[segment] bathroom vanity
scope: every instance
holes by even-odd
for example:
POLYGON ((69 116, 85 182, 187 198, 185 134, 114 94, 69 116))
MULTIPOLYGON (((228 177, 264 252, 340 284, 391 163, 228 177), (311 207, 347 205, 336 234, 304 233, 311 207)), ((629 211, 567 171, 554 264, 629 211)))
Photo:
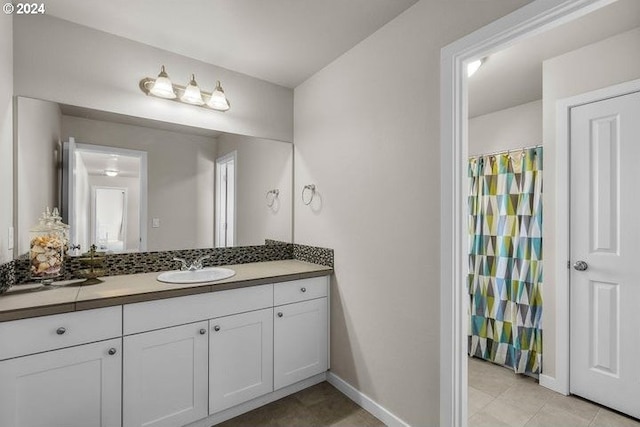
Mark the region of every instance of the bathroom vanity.
POLYGON ((102 426, 210 426, 324 380, 329 364, 328 321, 329 276, 332 268, 295 260, 287 260, 227 266, 236 271, 236 276, 213 283, 176 285, 157 282, 158 272, 106 277, 104 283, 87 287, 66 286, 46 291, 8 294, 0 298, 0 425, 16 427, 49 426, 81 427, 102 426))

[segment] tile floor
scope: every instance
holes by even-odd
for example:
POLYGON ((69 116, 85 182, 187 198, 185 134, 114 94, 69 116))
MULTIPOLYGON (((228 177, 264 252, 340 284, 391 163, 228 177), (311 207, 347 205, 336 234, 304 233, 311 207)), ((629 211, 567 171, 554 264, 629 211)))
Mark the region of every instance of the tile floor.
POLYGON ((321 426, 344 427, 374 427, 385 426, 382 422, 356 404, 328 383, 324 382, 274 402, 217 425, 216 427, 259 427, 263 426, 278 427, 317 427, 321 426))
POLYGON ((506 368, 474 358, 469 358, 469 386, 468 390, 469 412, 469 427, 502 427, 506 426, 553 427, 640 427, 640 422, 577 397, 561 395, 538 385, 533 378, 515 374, 506 368))

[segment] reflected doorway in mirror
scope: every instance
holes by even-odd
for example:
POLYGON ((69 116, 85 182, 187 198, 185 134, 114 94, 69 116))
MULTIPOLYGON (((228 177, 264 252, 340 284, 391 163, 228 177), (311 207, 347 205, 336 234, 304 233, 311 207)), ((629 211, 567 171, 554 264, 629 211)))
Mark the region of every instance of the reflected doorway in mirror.
POLYGON ((216 192, 215 235, 216 247, 229 247, 234 246, 235 241, 236 207, 237 151, 233 151, 216 159, 216 192))
POLYGON ((67 220, 70 226, 70 240, 73 246, 79 245, 81 253, 93 243, 102 251, 116 252, 129 251, 137 252, 146 250, 147 171, 147 153, 143 151, 76 143, 73 137, 68 139, 63 148, 62 177, 62 192, 63 218, 67 220))

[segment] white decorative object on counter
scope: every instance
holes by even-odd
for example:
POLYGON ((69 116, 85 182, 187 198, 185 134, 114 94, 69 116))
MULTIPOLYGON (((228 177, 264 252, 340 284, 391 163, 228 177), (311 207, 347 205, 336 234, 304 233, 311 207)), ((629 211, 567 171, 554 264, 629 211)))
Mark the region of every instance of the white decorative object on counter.
POLYGON ((33 227, 30 231, 31 238, 30 243, 30 270, 32 278, 48 280, 59 276, 62 268, 64 257, 65 243, 64 232, 63 228, 55 224, 48 207, 40 219, 39 224, 33 227))

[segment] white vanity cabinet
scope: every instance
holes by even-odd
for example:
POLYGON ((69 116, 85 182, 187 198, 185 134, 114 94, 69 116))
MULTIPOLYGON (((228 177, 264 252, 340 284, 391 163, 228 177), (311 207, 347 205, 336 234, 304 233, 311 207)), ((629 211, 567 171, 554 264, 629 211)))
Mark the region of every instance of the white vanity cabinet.
POLYGON ((121 306, 63 314, 0 323, 0 359, 5 359, 0 362, 0 425, 10 427, 112 427, 121 426, 121 381, 122 375, 121 306))
POLYGON ((181 426, 208 416, 208 348, 207 321, 194 323, 147 332, 124 337, 123 402, 123 427, 143 426, 156 427, 168 427, 181 426))
POLYGON ((328 370, 328 309, 327 305, 328 285, 328 277, 319 277, 279 284, 274 287, 274 301, 277 305, 274 309, 274 390, 279 389, 328 370))
POLYGON ((322 375, 328 368, 328 276, 272 284, 248 286, 233 289, 4 322, 0 322, 0 427, 173 427, 187 425, 211 425, 323 380, 322 375), (308 381, 277 393, 273 392, 304 380, 308 381))
POLYGON ((263 395, 273 391, 273 308, 259 310, 210 320, 209 369, 209 412, 213 414, 263 395))
POLYGON ((272 391, 273 345, 272 321, 273 301, 273 285, 269 284, 125 305, 123 315, 124 342, 123 427, 148 427, 181 426, 205 418, 210 414, 244 402, 272 391))

